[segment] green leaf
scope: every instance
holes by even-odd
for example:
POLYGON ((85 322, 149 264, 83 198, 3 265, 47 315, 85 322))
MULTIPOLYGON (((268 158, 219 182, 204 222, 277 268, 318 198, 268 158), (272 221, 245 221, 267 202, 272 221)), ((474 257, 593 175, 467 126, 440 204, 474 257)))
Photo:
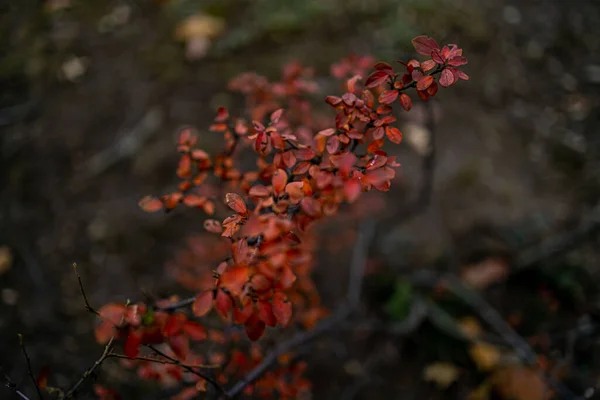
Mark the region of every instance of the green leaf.
POLYGON ((391 319, 399 321, 404 320, 407 316, 410 310, 413 296, 413 289, 412 284, 408 281, 400 278, 396 283, 394 292, 385 305, 385 309, 391 319))

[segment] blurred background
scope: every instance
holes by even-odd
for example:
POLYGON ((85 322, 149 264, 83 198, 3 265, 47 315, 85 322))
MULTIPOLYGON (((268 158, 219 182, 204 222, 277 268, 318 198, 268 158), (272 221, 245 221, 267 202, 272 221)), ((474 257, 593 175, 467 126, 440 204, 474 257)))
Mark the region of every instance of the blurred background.
MULTIPOLYGON (((22 333, 35 368, 50 367, 52 384, 69 387, 102 351, 93 339, 93 319, 85 312, 71 264, 78 262, 92 304, 183 292, 164 267, 185 245, 185 237, 202 231, 202 213, 145 214, 136 205, 143 195, 167 193, 176 183, 174 145, 178 127, 185 124, 205 129, 219 105, 235 106, 237 99, 226 91, 227 81, 243 71, 254 71, 276 80, 284 64, 296 59, 313 68, 325 95, 339 92, 338 83, 329 79, 330 65, 351 54, 368 54, 387 62, 415 57, 410 39, 423 33, 441 43, 458 43, 470 61, 463 69, 471 79, 439 92, 429 108, 419 104, 399 122, 405 141, 395 151, 402 166, 392 192, 379 209, 376 237, 369 249, 370 259, 361 324, 350 325, 318 342, 306 356, 315 399, 545 399, 551 391, 549 381, 511 361, 510 345, 476 346, 455 332, 462 327, 493 333, 457 296, 435 297, 408 278, 415 271, 450 272, 475 289, 535 348, 555 381, 563 381, 573 392, 593 398, 600 376, 600 355, 594 320, 600 272, 597 230, 600 183, 600 4, 594 0, 126 0, 117 1, 39 0, 2 1, 0 13, 0 366, 28 394, 26 366, 15 335, 22 333), (406 203, 416 194, 423 176, 422 162, 433 134, 436 141, 431 202, 409 218, 402 214, 406 203), (416 312, 419 323, 394 329, 416 312)), ((348 249, 335 249, 325 240, 315 279, 331 308, 343 295, 348 249)), ((148 398, 120 372, 109 368, 99 373, 98 381, 127 391, 125 398, 148 398)), ((11 398, 15 394, 1 387, 0 398, 11 398)), ((351 245, 356 223, 346 227, 351 245)), ((337 225, 334 234, 347 234, 337 225)))

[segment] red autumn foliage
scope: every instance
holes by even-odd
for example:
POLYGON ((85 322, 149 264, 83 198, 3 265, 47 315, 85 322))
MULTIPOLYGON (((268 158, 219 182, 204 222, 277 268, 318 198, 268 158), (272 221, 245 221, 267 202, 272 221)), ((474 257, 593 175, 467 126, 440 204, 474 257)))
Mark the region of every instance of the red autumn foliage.
MULTIPOLYGON (((383 148, 386 142, 401 143, 403 134, 395 125, 394 109, 410 111, 413 101, 405 91, 415 89, 420 100, 427 101, 437 94, 439 87, 448 87, 469 77, 458 68, 468 62, 456 45, 439 46, 433 39, 421 35, 412 41, 417 52, 430 58, 423 61, 399 61, 401 68, 366 57, 352 56, 332 66, 331 72, 334 77, 345 80, 342 94, 326 96, 325 102, 333 111, 334 117, 326 119, 313 109, 309 97, 318 90, 311 70, 296 62, 285 66, 280 80, 273 82, 254 73, 243 73, 230 81, 229 90, 243 94, 250 119, 241 118, 221 106, 209 131, 223 138, 224 149, 214 155, 201 148, 198 134, 191 127, 181 130, 177 145, 180 157, 176 173, 181 180, 176 191, 157 198, 148 196, 140 200, 140 207, 147 212, 169 211, 181 205, 202 210, 206 215, 219 215, 204 221, 207 238, 190 238, 186 249, 178 255, 168 269, 183 286, 197 293, 191 300, 179 303, 175 297, 152 304, 107 304, 99 310, 100 321, 95 331, 97 342, 106 343, 113 338, 123 343, 124 355, 133 359, 139 356, 145 346, 159 346, 164 354, 186 365, 217 364, 216 381, 222 385, 239 380, 265 358, 257 340, 282 328, 310 329, 327 314, 311 276, 315 243, 314 224, 327 217, 335 215, 343 204, 355 202, 364 191, 389 191, 399 165, 383 148), (217 314, 226 326, 221 330, 207 329, 205 323, 217 314), (241 169, 241 160, 253 153, 256 163, 254 169, 241 169)), ((247 386, 244 393, 267 397, 294 398, 311 387, 302 376, 305 364, 280 361, 279 366, 247 386)), ((181 384, 183 389, 172 399, 189 399, 206 390, 207 382, 178 365, 140 359, 123 361, 137 366, 139 378, 159 381, 164 385, 181 384)), ((96 391, 101 398, 117 398, 107 389, 97 386, 96 391)))

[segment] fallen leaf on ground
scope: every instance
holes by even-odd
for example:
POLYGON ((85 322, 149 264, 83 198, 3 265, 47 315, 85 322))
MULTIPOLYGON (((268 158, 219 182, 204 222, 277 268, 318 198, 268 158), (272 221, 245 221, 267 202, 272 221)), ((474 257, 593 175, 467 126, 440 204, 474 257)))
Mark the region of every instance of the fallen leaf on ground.
POLYGON ((467 266, 463 269, 461 276, 462 280, 474 289, 482 290, 506 278, 509 272, 509 267, 506 261, 500 258, 490 257, 478 263, 467 266))
POLYGON ((428 382, 432 382, 441 388, 444 389, 450 386, 454 382, 458 379, 460 372, 458 368, 452 364, 444 362, 438 362, 429 365, 424 368, 423 373, 423 379, 428 382))
POLYGON ((504 398, 508 400, 544 400, 548 399, 550 394, 545 382, 541 376, 540 372, 534 370, 523 366, 511 366, 499 369, 495 371, 492 378, 492 382, 496 391, 504 398))

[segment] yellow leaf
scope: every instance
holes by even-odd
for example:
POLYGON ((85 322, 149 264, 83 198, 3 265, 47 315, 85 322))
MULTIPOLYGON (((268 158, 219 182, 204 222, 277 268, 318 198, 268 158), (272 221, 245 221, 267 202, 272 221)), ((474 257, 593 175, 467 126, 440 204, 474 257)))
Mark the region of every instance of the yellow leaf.
POLYGON ((423 379, 428 382, 432 382, 436 384, 441 388, 444 389, 450 386, 454 382, 456 381, 460 373, 459 369, 455 366, 453 364, 441 362, 437 362, 429 365, 424 368, 423 373, 423 379))
POLYGON ((180 41, 188 41, 193 38, 213 38, 221 34, 224 29, 224 23, 223 19, 203 14, 196 14, 187 18, 177 25, 175 32, 175 38, 180 41))
POLYGON ((459 326, 465 335, 470 338, 474 339, 480 334, 482 330, 480 325, 476 318, 472 317, 465 317, 459 321, 459 326))
POLYGON ((469 351, 470 356, 477 365, 480 370, 487 371, 494 369, 499 364, 501 357, 501 353, 497 347, 488 343, 482 342, 477 342, 470 346, 469 351))

